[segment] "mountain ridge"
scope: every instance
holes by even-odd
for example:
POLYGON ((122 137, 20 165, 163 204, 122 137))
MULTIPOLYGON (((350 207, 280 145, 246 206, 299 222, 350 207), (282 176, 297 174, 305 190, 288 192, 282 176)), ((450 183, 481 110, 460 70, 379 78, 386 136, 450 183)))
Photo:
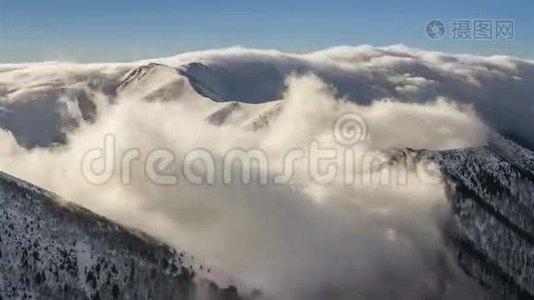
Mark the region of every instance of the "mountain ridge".
MULTIPOLYGON (((477 279, 487 288, 506 299, 531 299, 534 294, 534 275, 530 270, 534 270, 534 222, 532 196, 534 192, 534 154, 514 141, 508 140, 496 133, 485 146, 441 151, 402 149, 398 153, 416 161, 427 160, 438 164, 442 173, 447 196, 453 209, 452 226, 450 240, 456 252, 458 262, 468 274, 477 279)), ((202 98, 210 113, 205 115, 205 120, 213 125, 222 126, 236 114, 245 114, 240 124, 252 130, 266 128, 278 115, 283 108, 283 103, 277 102, 283 86, 283 77, 292 71, 301 72, 315 69, 289 65, 285 71, 267 64, 254 72, 266 71, 263 78, 275 78, 263 86, 261 80, 247 72, 247 68, 258 64, 249 64, 245 61, 239 70, 234 70, 230 67, 206 62, 190 62, 176 67, 158 63, 153 63, 132 68, 118 84, 113 96, 117 96, 131 88, 142 92, 145 101, 180 101, 184 93, 195 93, 195 100, 202 98), (250 84, 244 87, 235 84, 236 79, 247 77, 250 84), (145 80, 155 84, 148 89, 142 88, 145 80), (240 73, 235 79, 230 76, 232 72, 240 73)), ((397 96, 402 99, 408 99, 409 91, 421 81, 418 73, 427 74, 429 87, 423 86, 424 93, 414 95, 421 98, 429 97, 426 93, 434 88, 435 82, 447 79, 450 74, 443 74, 425 64, 406 66, 404 60, 411 60, 412 56, 396 57, 395 70, 408 75, 394 78, 403 84, 396 86, 388 80, 393 92, 371 84, 382 76, 375 68, 355 86, 363 89, 355 88, 351 83, 358 75, 343 77, 345 73, 330 76, 328 82, 335 86, 338 94, 353 90, 353 96, 364 104, 373 97, 397 96)), ((31 234, 37 230, 33 225, 25 229, 25 222, 35 217, 30 206, 21 208, 16 206, 18 199, 41 197, 52 199, 54 195, 25 183, 21 183, 5 175, 0 175, 2 211, 4 217, 3 232, 11 230, 9 220, 18 217, 23 221, 12 226, 25 234, 24 252, 4 245, 1 254, 23 261, 30 251, 37 251, 37 257, 46 257, 42 248, 32 246, 35 240, 31 234)), ((101 290, 112 298, 116 293, 115 282, 108 285, 102 280, 77 267, 76 275, 58 272, 74 291, 74 297, 96 297, 92 290, 101 290)), ((19 280, 3 276, 2 284, 7 282, 11 288, 29 286, 29 290, 41 292, 40 286, 50 284, 56 289, 48 271, 34 260, 30 271, 31 276, 18 274, 19 280)), ((131 268, 119 269, 115 277, 120 294, 136 291, 128 291, 129 278, 133 276, 135 282, 145 282, 137 279, 153 272, 143 271, 146 266, 161 266, 150 261, 145 262, 142 255, 136 252, 130 255, 141 265, 135 268, 140 275, 131 275, 131 268)), ((102 245, 96 240, 79 244, 71 239, 60 243, 63 248, 52 253, 73 253, 82 257, 88 252, 100 255, 100 249, 92 249, 93 245, 102 245)), ((453 89, 453 95, 468 98, 471 84, 491 82, 488 78, 476 73, 473 77, 459 85, 466 91, 453 89)), ((189 298, 193 286, 186 282, 176 293, 189 298)), ((128 236, 136 234, 113 230, 113 225, 108 233, 128 236)), ((89 222, 107 222, 90 213, 89 222)), ((166 284, 168 274, 161 274, 161 283, 166 284)), ((166 259, 176 254, 156 253, 166 259)), ((111 244, 102 246, 122 249, 120 245, 111 244)), ((498 120, 491 111, 484 110, 494 120, 498 120)), ((485 61, 482 65, 489 68, 491 64, 485 61)), ((3 266, 10 271, 3 274, 13 273, 9 266, 3 266)), ((56 256, 45 258, 54 262, 56 256)), ((143 245, 152 241, 138 241, 143 245)), ((328 73, 326 68, 318 75, 328 73)), ((480 97, 479 90, 472 95, 480 97)), ((96 264, 91 264, 89 269, 96 268, 96 264)), ((521 74, 528 74, 529 70, 523 70, 521 74)), ((48 241, 61 237, 50 238, 45 235, 48 241)), ((9 243, 15 241, 11 235, 9 243)), ((70 265, 72 257, 67 256, 70 265)), ((519 89, 518 95, 525 91, 519 89)), ((182 272, 181 265, 177 269, 182 272)))
POLYGON ((447 197, 451 205, 453 214, 449 237, 457 257, 459 265, 471 276, 479 280, 484 287, 507 299, 534 299, 534 275, 531 271, 534 267, 534 202, 532 198, 534 191, 534 179, 532 165, 534 153, 498 135, 493 135, 488 144, 478 147, 437 151, 408 149, 392 151, 392 162, 405 164, 411 161, 429 161, 437 164, 441 171, 447 197), (522 153, 511 158, 510 153, 522 153))

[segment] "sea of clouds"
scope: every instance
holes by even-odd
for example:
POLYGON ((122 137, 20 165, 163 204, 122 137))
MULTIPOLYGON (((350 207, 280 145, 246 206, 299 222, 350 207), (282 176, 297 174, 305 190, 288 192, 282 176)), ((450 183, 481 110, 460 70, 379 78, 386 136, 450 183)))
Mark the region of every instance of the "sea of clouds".
MULTIPOLYGON (((438 171, 418 163, 396 165, 393 174, 384 181, 382 167, 388 160, 391 149, 411 148, 437 150, 484 145, 488 129, 512 136, 527 144, 534 142, 531 130, 534 63, 509 57, 480 57, 429 52, 398 46, 382 48, 363 46, 335 48, 303 55, 237 48, 183 54, 176 57, 125 64, 80 64, 55 62, 23 65, 0 65, 0 127, 0 169, 51 190, 68 199, 128 226, 142 230, 194 255, 200 264, 210 265, 212 272, 207 275, 222 283, 236 284, 244 290, 257 288, 273 299, 471 299, 481 297, 479 287, 459 269, 446 243, 444 232, 451 216, 438 171), (143 92, 121 94, 113 91, 131 68, 150 62, 157 62, 177 67, 184 66, 189 75, 226 99, 249 103, 241 118, 231 118, 219 127, 206 122, 206 117, 221 106, 198 95, 193 82, 172 101, 145 101, 143 92), (313 142, 337 154, 330 167, 336 172, 329 182, 317 182, 308 160, 302 158, 291 165, 292 177, 281 183, 271 179, 285 170, 287 154, 297 149, 309 158, 313 142), (236 149, 257 149, 268 159, 242 162, 257 174, 267 170, 268 182, 221 182, 225 155, 236 149), (95 149, 106 153, 106 140, 109 136, 113 139, 111 176, 98 184, 91 182, 83 168, 84 160, 95 149), (212 183, 194 183, 184 177, 184 158, 208 152, 216 167, 216 180, 212 183), (335 131, 336 120, 347 114, 358 116, 364 123, 364 137, 349 145, 340 143, 335 131), (241 120, 253 118, 273 99, 283 104, 280 114, 261 130, 252 130, 241 120), (163 185, 147 173, 147 163, 161 176, 174 175, 178 181, 163 185), (160 161, 147 162, 155 150, 174 154, 163 168, 160 161), (123 157, 134 150, 140 155, 125 169, 123 157), (352 155, 349 161, 342 155, 348 148, 352 155)), ((237 179, 241 166, 233 166, 237 179)))

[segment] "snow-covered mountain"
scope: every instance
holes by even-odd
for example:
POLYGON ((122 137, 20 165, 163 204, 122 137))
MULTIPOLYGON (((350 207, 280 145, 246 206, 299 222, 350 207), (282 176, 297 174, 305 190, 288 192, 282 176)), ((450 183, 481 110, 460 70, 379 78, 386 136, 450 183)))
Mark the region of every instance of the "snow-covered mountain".
POLYGON ((411 164, 415 161, 436 162, 440 167, 448 198, 453 208, 453 219, 451 223, 449 238, 457 254, 458 263, 472 276, 477 279, 484 285, 506 299, 530 299, 534 298, 534 219, 534 167, 534 153, 507 139, 494 135, 486 146, 472 148, 435 151, 408 149, 393 151, 392 158, 393 163, 411 164))
POLYGON ((532 299, 534 295, 534 228, 534 198, 534 179, 532 165, 534 157, 533 153, 511 142, 500 139, 495 143, 480 148, 444 151, 437 153, 429 154, 429 159, 435 160, 440 164, 447 183, 448 192, 453 208, 455 219, 459 234, 456 241, 459 263, 463 266, 474 276, 487 286, 500 290, 507 299, 532 299), (512 152, 516 153, 513 157, 508 156, 512 152))
POLYGON ((27 146, 46 146, 62 140, 62 131, 70 124, 93 118, 96 108, 103 97, 112 102, 116 97, 116 91, 125 89, 130 82, 145 81, 149 84, 163 76, 173 74, 141 93, 154 93, 151 97, 173 98, 193 88, 195 93, 217 102, 234 101, 259 104, 279 99, 284 91, 284 79, 291 74, 314 73, 335 89, 338 95, 360 104, 368 104, 378 99, 395 99, 402 102, 429 103, 441 96, 463 104, 472 105, 482 119, 500 132, 530 147, 534 140, 529 130, 534 124, 531 118, 533 98, 531 91, 534 81, 534 62, 505 56, 482 57, 467 55, 456 55, 412 49, 402 46, 382 47, 361 46, 357 47, 339 47, 302 55, 291 54, 274 51, 235 48, 187 53, 176 56, 129 63, 101 64, 83 64, 52 62, 35 64, 5 65, 0 66, 0 127, 13 131, 20 144, 27 146), (30 128, 41 128, 39 136, 33 135, 30 128))
MULTIPOLYGON (((390 164, 435 163, 439 166, 445 191, 452 208, 452 218, 447 230, 447 241, 458 265, 497 299, 533 299, 534 292, 534 163, 532 127, 534 63, 509 57, 484 58, 466 55, 453 55, 409 49, 401 46, 379 48, 365 47, 337 48, 303 55, 287 54, 275 51, 236 49, 201 52, 128 64, 100 65, 62 65, 58 63, 18 66, 0 66, 0 127, 9 130, 23 148, 44 147, 68 144, 68 135, 81 124, 98 123, 101 110, 120 102, 140 100, 158 105, 178 103, 197 113, 205 123, 222 132, 228 127, 236 127, 252 134, 262 134, 278 121, 287 107, 285 81, 288 75, 312 73, 325 81, 343 101, 369 106, 381 99, 406 103, 429 104, 441 98, 452 101, 463 110, 470 106, 493 133, 483 146, 449 149, 414 149, 406 147, 400 150, 380 149, 391 155, 390 164)), ((154 299, 194 299, 200 287, 192 279, 193 263, 185 260, 186 255, 142 234, 129 230, 86 210, 59 200, 52 194, 5 174, 0 175, 0 229, 3 233, 0 237, 0 295, 6 298, 31 297, 35 298, 154 299)), ((217 290, 211 283, 213 293, 222 299, 237 297, 233 289, 217 290)))
POLYGON ((212 281, 195 281, 196 272, 205 275, 209 267, 197 267, 189 254, 172 248, 141 232, 125 228, 72 203, 64 201, 57 196, 40 188, 4 173, 0 173, 0 298, 5 299, 218 299, 240 299, 233 288, 219 289, 212 281))

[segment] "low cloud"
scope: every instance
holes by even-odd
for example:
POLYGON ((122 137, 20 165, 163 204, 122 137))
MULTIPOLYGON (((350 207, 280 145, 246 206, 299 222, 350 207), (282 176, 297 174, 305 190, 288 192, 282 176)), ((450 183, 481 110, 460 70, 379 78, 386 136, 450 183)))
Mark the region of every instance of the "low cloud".
MULTIPOLYGON (((210 265, 214 272, 207 274, 220 282, 233 283, 244 289, 257 287, 275 299, 380 299, 475 298, 481 296, 477 285, 460 270, 446 248, 442 231, 450 216, 442 185, 423 183, 416 169, 399 166, 407 176, 406 184, 384 184, 373 180, 365 186, 347 187, 343 179, 337 177, 327 184, 319 184, 310 178, 309 165, 301 160, 294 165, 294 177, 287 184, 228 184, 196 185, 180 178, 176 185, 159 185, 148 179, 142 160, 155 149, 169 149, 178 159, 195 149, 207 149, 220 165, 225 153, 232 149, 261 149, 268 157, 270 174, 283 168, 281 159, 292 148, 308 149, 311 142, 316 141, 325 147, 339 151, 346 149, 333 135, 332 128, 337 118, 345 113, 353 113, 365 120, 369 136, 351 147, 362 172, 349 171, 356 179, 378 171, 361 165, 363 156, 371 154, 384 161, 383 150, 407 147, 438 149, 473 146, 484 143, 486 127, 478 118, 473 106, 457 104, 454 98, 437 97, 426 103, 406 103, 395 97, 377 99, 368 105, 360 104, 349 96, 343 97, 318 75, 295 75, 286 78, 280 97, 283 109, 264 129, 254 131, 243 125, 244 118, 231 119, 221 127, 213 126, 204 120, 216 104, 191 105, 199 96, 193 93, 183 94, 179 102, 149 103, 130 94, 128 98, 102 102, 95 123, 82 123, 79 128, 69 133, 66 146, 27 150, 15 146, 11 135, 2 132, 0 139, 11 147, 0 158, 2 169, 56 192, 64 197, 129 226, 140 229, 196 256, 200 263, 210 265), (132 183, 122 184, 122 159, 113 160, 114 175, 106 184, 94 185, 88 182, 81 171, 81 163, 88 152, 103 145, 106 135, 115 137, 117 157, 134 148, 141 153, 141 162, 132 164, 132 183)), ((177 159, 163 173, 180 174, 182 161, 177 159)), ((263 105, 244 108, 251 118, 262 112, 263 105)), ((335 167, 346 175, 347 161, 335 161, 335 167)), ((420 85, 419 80, 410 80, 411 85, 420 85)))

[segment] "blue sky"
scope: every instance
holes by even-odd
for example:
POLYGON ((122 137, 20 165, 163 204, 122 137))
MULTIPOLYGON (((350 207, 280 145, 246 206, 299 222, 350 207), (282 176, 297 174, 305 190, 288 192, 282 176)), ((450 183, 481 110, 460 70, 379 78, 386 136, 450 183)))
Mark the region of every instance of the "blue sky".
POLYGON ((238 45, 247 47, 272 48, 294 52, 306 52, 338 45, 354 45, 367 44, 382 46, 401 43, 410 46, 426 49, 487 55, 494 54, 505 54, 534 59, 534 0, 509 0, 463 1, 459 0, 427 1, 374 0, 370 1, 354 1, 336 0, 322 1, 238 0, 136 1, 114 0, 0 0, 0 62, 15 62, 53 60, 98 61, 127 61, 136 59, 174 55, 181 52, 238 45), (453 19, 514 19, 515 38, 511 41, 452 41, 449 34, 441 40, 431 40, 425 36, 425 24, 432 19, 444 20, 448 30, 453 19))

